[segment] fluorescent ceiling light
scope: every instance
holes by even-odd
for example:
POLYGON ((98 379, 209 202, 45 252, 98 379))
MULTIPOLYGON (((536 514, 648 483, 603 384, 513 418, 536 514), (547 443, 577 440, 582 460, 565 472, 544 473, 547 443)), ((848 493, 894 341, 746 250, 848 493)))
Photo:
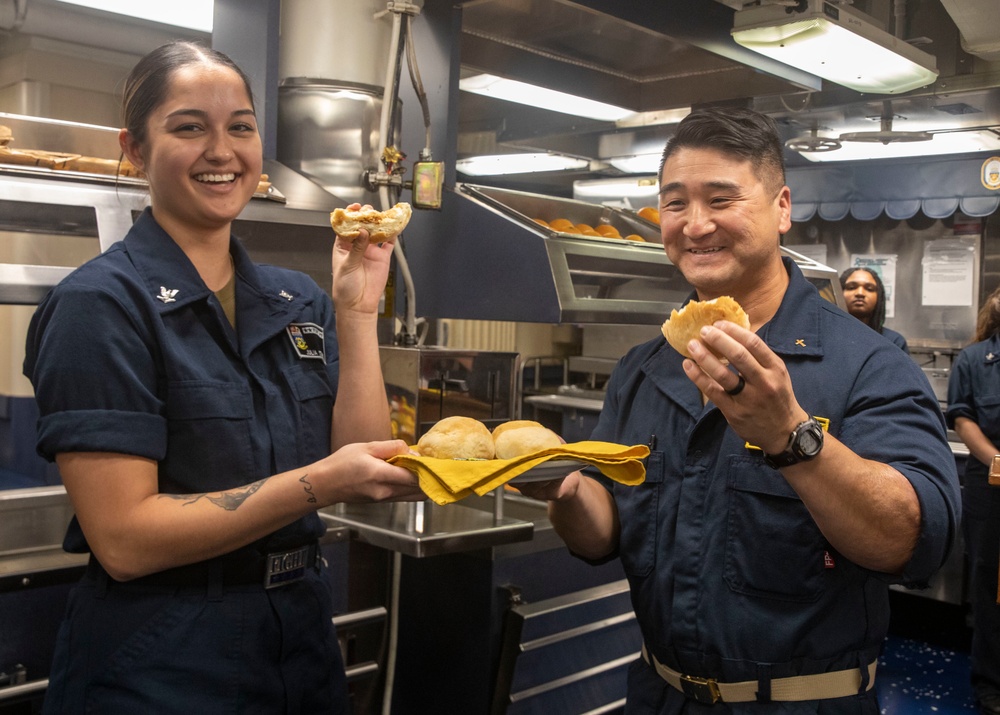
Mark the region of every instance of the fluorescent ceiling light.
POLYGON ((692 108, 688 106, 679 108, 641 112, 635 112, 616 122, 620 128, 653 126, 673 124, 677 124, 686 117, 690 113, 692 108))
POLYGON ((169 2, 145 2, 133 0, 60 0, 61 2, 152 21, 175 26, 183 27, 205 32, 212 32, 213 26, 214 0, 173 0, 169 2))
POLYGON ((1000 152, 1000 138, 994 132, 987 130, 934 133, 930 141, 912 142, 892 142, 888 144, 869 142, 843 142, 842 147, 836 151, 818 152, 801 152, 802 156, 814 162, 845 161, 873 159, 884 159, 968 153, 984 151, 1000 152))
POLYGON ((648 176, 644 177, 638 177, 573 181, 573 192, 574 198, 595 198, 600 199, 612 196, 618 198, 644 198, 658 195, 658 184, 655 176, 648 176))
POLYGON ((506 79, 487 74, 481 74, 460 80, 460 89, 472 93, 562 113, 604 121, 617 121, 634 114, 631 110, 518 81, 506 79))
POLYGON ((509 154, 476 156, 458 160, 456 164, 457 171, 470 176, 484 176, 582 169, 589 167, 589 161, 564 155, 540 153, 526 153, 524 154, 509 154))
POLYGON ((623 172, 631 174, 657 174, 659 169, 662 158, 662 152, 643 154, 631 156, 610 158, 609 163, 615 168, 623 172))
POLYGON ((935 57, 878 28, 865 16, 850 10, 846 6, 820 0, 809 0, 803 12, 790 11, 783 5, 765 5, 736 12, 732 36, 738 44, 794 67, 860 92, 886 94, 904 92, 933 83, 938 75, 935 57))

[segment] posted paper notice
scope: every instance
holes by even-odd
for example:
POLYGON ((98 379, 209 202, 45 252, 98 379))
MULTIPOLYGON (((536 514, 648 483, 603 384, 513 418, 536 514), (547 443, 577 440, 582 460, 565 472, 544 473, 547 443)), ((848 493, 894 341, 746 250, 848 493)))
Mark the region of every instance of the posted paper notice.
POLYGON ((926 241, 924 245, 924 253, 922 261, 922 304, 929 306, 971 306, 973 302, 973 290, 975 263, 975 238, 950 238, 926 241))

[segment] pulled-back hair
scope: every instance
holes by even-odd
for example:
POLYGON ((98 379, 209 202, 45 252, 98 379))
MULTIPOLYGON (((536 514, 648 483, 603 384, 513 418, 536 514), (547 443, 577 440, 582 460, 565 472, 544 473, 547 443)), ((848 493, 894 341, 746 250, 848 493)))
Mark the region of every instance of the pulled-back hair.
POLYGON ((694 110, 678 124, 676 133, 667 143, 661 159, 659 177, 663 181, 663 168, 668 159, 681 148, 712 149, 749 161, 758 177, 767 187, 776 192, 785 184, 785 174, 783 148, 777 126, 770 117, 750 109, 712 107, 694 110))
POLYGON ((863 267, 855 267, 846 269, 840 276, 840 284, 843 291, 850 276, 857 271, 862 271, 868 273, 871 277, 876 286, 876 299, 875 308, 867 320, 862 321, 881 334, 883 331, 886 314, 886 297, 885 288, 879 274, 874 270, 863 267))
POLYGON ((973 342, 981 342, 991 337, 1000 331, 1000 288, 996 288, 989 296, 981 307, 977 316, 976 330, 973 342))
POLYGON ((151 51, 136 64, 125 81, 122 106, 122 124, 139 144, 144 144, 147 138, 147 123, 152 112, 165 100, 174 72, 188 66, 202 64, 222 66, 234 70, 243 82, 252 107, 254 102, 249 77, 225 54, 192 42, 174 41, 163 45, 151 51))

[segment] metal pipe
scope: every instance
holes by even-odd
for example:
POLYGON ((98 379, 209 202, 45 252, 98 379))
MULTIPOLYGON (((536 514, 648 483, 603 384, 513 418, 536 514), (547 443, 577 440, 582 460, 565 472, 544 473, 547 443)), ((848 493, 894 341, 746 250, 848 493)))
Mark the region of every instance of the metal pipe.
MULTIPOLYGON (((402 11, 393 9, 394 3, 389 1, 388 8, 393 16, 389 53, 384 86, 379 129, 379 139, 385 148, 390 145, 392 120, 397 97, 404 48, 403 21, 409 22, 409 16, 402 11)), ((416 340, 416 307, 412 275, 400 239, 394 243, 393 253, 401 276, 403 280, 406 296, 406 318, 404 323, 406 334, 416 340)), ((382 211, 389 208, 395 203, 390 197, 388 185, 382 183, 379 187, 379 195, 382 211)))
MULTIPOLYGON (((383 95, 379 127, 379 140, 385 147, 390 146, 392 125, 392 120, 398 92, 400 72, 404 48, 403 35, 404 13, 393 10, 394 2, 388 2, 388 8, 392 16, 392 24, 389 53, 383 90, 383 95)), ((382 185, 379 190, 382 210, 390 208, 388 186, 382 185)))
POLYGON ((386 607, 376 607, 369 609, 345 613, 337 616, 334 616, 332 620, 337 630, 385 619, 387 612, 386 607))
POLYGON ((391 715, 391 710, 398 641, 398 629, 399 601, 401 586, 402 553, 398 551, 394 551, 392 559, 391 590, 390 594, 389 643, 385 669, 386 675, 382 706, 382 715, 391 715))
POLYGON ((9 700, 43 691, 47 689, 49 682, 48 678, 39 680, 0 688, 0 701, 9 700))
MULTIPOLYGON (((394 3, 390 1, 387 6, 393 17, 388 60, 384 85, 379 131, 379 139, 384 148, 389 146, 391 125, 397 94, 403 54, 403 28, 404 12, 393 11, 394 3)), ((389 715, 391 710, 398 642, 399 597, 402 562, 400 552, 393 554, 391 581, 388 645, 382 708, 383 715, 389 715)), ((407 307, 407 334, 415 335, 415 312, 412 279, 399 238, 394 245, 393 252, 405 284, 407 307)), ((378 188, 382 211, 392 207, 388 185, 383 184, 378 188)))

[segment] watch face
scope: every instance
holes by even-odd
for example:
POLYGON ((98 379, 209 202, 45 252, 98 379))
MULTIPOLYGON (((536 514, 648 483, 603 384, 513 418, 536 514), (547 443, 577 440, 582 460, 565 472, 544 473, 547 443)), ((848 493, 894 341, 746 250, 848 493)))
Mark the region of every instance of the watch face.
POLYGON ((795 447, 797 452, 803 457, 808 458, 816 456, 822 448, 823 440, 822 428, 817 425, 809 425, 797 435, 795 447))

